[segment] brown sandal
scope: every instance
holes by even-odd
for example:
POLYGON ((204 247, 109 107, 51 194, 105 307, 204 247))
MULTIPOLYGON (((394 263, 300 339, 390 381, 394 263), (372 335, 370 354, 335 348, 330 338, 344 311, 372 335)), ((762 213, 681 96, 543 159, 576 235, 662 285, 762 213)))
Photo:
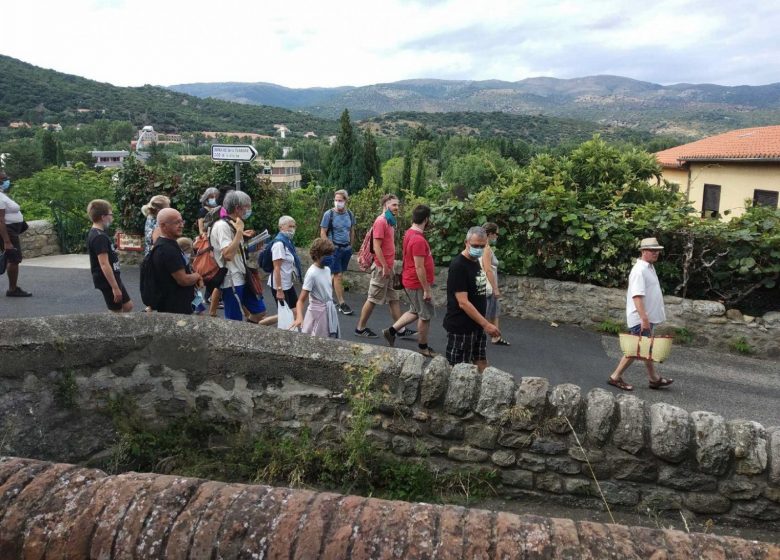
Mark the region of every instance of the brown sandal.
POLYGON ((627 383, 622 379, 615 380, 610 377, 607 382, 608 384, 618 388, 625 391, 633 391, 633 386, 627 383))
POLYGON ((672 384, 675 380, 667 378, 661 377, 656 381, 649 381, 649 389, 659 389, 667 386, 672 384))

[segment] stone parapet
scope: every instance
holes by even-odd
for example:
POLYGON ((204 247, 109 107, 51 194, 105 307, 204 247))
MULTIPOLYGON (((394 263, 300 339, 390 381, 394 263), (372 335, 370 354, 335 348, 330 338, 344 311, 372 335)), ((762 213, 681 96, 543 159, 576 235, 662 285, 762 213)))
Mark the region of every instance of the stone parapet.
POLYGON ((397 502, 296 489, 224 483, 162 475, 131 473, 110 477, 101 471, 26 459, 4 458, 0 460, 0 558, 211 558, 370 559, 382 557, 419 559, 440 558, 729 558, 780 559, 780 545, 705 534, 596 523, 418 503, 397 502))
POLYGON ((660 500, 666 507, 726 523, 780 531, 780 429, 745 420, 726 421, 716 413, 687 411, 664 403, 650 405, 632 395, 614 397, 599 388, 585 394, 574 384, 551 386, 546 379, 525 377, 517 382, 504 372, 490 367, 481 376, 472 365, 449 366, 441 356, 425 363, 416 352, 312 337, 225 320, 156 314, 64 316, 0 321, 0 417, 4 421, 1 453, 57 461, 82 461, 105 452, 116 442, 116 431, 106 415, 112 401, 129 398, 140 417, 152 427, 195 411, 204 417, 241 423, 252 434, 274 427, 294 432, 307 427, 324 442, 343 433, 350 410, 343 396, 348 380, 345 367, 374 370, 381 403, 373 414, 371 438, 388 451, 444 469, 474 468, 495 470, 502 482, 496 492, 507 499, 523 496, 599 509, 603 499, 616 508, 635 509, 660 500))
POLYGON ((29 228, 21 237, 21 243, 24 258, 28 259, 37 257, 61 254, 59 239, 53 224, 45 220, 35 220, 28 222, 29 228))

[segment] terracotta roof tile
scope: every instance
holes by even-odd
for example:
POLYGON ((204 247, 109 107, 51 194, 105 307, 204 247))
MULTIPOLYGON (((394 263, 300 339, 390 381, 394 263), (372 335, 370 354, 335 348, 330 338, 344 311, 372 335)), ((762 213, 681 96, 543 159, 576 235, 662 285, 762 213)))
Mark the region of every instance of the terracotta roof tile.
POLYGON ((695 160, 711 161, 716 160, 745 159, 780 159, 780 125, 735 130, 655 153, 660 164, 664 167, 681 167, 686 161, 695 160))

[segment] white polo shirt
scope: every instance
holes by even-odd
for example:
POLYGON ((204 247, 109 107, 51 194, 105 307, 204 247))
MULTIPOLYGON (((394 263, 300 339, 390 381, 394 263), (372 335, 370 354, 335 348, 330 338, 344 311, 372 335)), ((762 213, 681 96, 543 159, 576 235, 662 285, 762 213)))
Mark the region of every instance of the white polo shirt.
POLYGON ((659 324, 665 321, 666 317, 664 307, 663 296, 657 275, 653 266, 640 258, 635 263, 630 273, 627 293, 626 306, 627 325, 630 328, 641 324, 641 319, 633 301, 633 297, 642 295, 644 305, 649 321, 654 324, 659 324))

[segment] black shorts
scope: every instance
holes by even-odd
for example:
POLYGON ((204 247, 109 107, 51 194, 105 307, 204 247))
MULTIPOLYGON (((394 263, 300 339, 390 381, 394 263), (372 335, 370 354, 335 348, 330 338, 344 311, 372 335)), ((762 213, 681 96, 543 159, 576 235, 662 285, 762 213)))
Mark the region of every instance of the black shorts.
POLYGON ((475 332, 462 334, 458 333, 447 333, 447 337, 446 358, 451 365, 459 363, 475 363, 479 361, 486 361, 486 335, 484 331, 480 330, 475 332))
POLYGON ((125 287, 120 279, 117 279, 118 285, 122 293, 122 299, 121 303, 116 303, 114 300, 114 296, 111 286, 101 287, 96 288, 101 291, 108 309, 112 311, 118 311, 122 309, 123 305, 130 301, 131 299, 125 287))
MULTIPOLYGON (((21 263, 23 255, 21 247, 19 234, 13 228, 14 224, 6 224, 7 231, 13 247, 17 250, 6 255, 7 263, 21 263)), ((4 242, 0 236, 0 252, 5 250, 4 242)))
MULTIPOLYGON (((284 298, 286 303, 290 309, 294 311, 296 308, 298 296, 294 286, 284 291, 284 298)), ((275 295, 275 289, 274 291, 274 297, 275 295)), ((277 301, 277 307, 278 305, 278 299, 277 301)))

